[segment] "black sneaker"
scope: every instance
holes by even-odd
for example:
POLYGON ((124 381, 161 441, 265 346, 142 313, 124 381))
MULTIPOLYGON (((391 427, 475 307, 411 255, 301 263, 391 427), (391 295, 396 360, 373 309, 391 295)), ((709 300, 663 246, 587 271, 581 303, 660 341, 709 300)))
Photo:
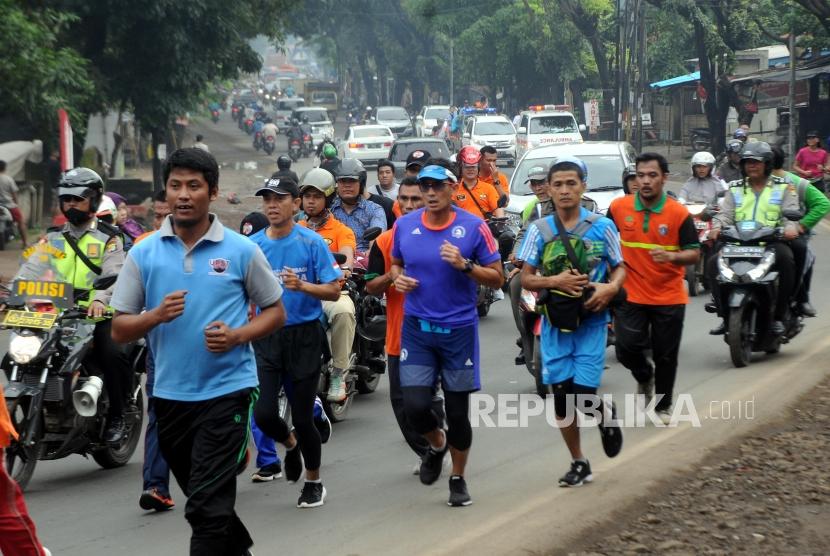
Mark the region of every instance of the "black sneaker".
POLYGON ((169 494, 164 494, 155 488, 151 488, 142 492, 139 502, 140 507, 145 510, 153 510, 157 512, 161 512, 169 510, 173 508, 175 504, 169 494))
POLYGON ((443 465, 443 460, 449 448, 448 442, 445 437, 445 447, 440 451, 435 451, 431 446, 428 450, 427 453, 423 456, 419 472, 420 480, 424 485, 431 485, 440 477, 443 465))
POLYGON ((615 404, 611 401, 610 405, 611 411, 611 417, 606 424, 604 416, 602 421, 598 426, 601 437, 603 448, 608 457, 612 458, 619 454, 621 450, 623 442, 622 430, 616 420, 617 417, 615 404))
POLYGON ((262 467, 251 475, 252 482, 268 482, 282 477, 282 468, 279 462, 262 467))
POLYGON ((119 415, 108 418, 109 422, 104 434, 104 441, 109 444, 118 444, 124 439, 127 429, 126 421, 122 415, 119 415))
POLYGON ((724 335, 727 330, 727 326, 725 320, 722 320, 717 326, 709 331, 709 335, 724 335))
POLYGON ((559 479, 559 486, 564 487, 577 487, 592 481, 592 476, 589 462, 587 461, 573 461, 569 470, 564 476, 559 479))
POLYGON ((295 483, 301 478, 303 470, 303 461, 300 449, 298 442, 293 449, 286 451, 284 462, 285 479, 290 483, 295 483))
POLYGON ((448 505, 452 507, 459 507, 471 505, 472 501, 467 489, 466 483, 463 477, 455 475, 450 477, 449 482, 449 487, 450 493, 448 501, 448 505))
POLYGON ((318 507, 323 505, 327 494, 325 487, 320 483, 305 482, 297 503, 297 508, 309 508, 318 507))

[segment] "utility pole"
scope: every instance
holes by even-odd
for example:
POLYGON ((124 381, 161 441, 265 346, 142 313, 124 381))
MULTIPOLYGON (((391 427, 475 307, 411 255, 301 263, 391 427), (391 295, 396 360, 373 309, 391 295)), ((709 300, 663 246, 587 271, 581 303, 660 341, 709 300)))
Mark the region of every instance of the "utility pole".
POLYGON ((795 54, 795 30, 793 26, 790 31, 788 44, 789 54, 789 83, 788 98, 789 114, 788 137, 788 152, 790 163, 794 162, 795 150, 795 125, 796 121, 795 114, 795 98, 796 74, 795 63, 796 59, 795 54))
POLYGON ((449 60, 450 66, 450 82, 449 101, 449 105, 452 106, 454 105, 454 39, 450 38, 449 60))

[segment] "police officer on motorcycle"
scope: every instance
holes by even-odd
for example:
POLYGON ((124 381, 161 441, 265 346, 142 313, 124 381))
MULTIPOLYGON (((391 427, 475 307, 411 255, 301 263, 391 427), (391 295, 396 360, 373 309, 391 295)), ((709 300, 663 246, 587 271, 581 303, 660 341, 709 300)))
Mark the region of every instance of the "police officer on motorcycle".
MULTIPOLYGON (((61 251, 65 257, 49 257, 47 263, 38 249, 22 266, 15 278, 43 278, 48 269, 57 274, 57 279, 70 282, 75 289, 90 290, 90 301, 79 304, 88 306, 87 314, 91 318, 100 318, 107 313, 113 287, 100 291, 93 291, 93 283, 97 276, 119 274, 125 259, 122 236, 117 228, 98 219, 95 215, 103 196, 104 184, 102 179, 95 171, 80 167, 68 171, 61 176, 58 185, 58 196, 61 211, 67 219, 65 226, 49 229, 42 242, 61 251)), ((110 335, 111 319, 105 319, 96 324, 93 338, 94 348, 90 354, 97 368, 102 371, 109 403, 104 441, 117 445, 127 433, 124 413, 128 380, 131 367, 126 346, 113 342, 110 335)))
MULTIPOLYGON (((711 237, 716 240, 722 227, 731 226, 744 221, 756 221, 764 226, 773 227, 784 226, 783 240, 772 244, 775 251, 775 267, 779 274, 778 297, 774 314, 774 321, 769 330, 779 336, 785 332, 784 322, 786 318, 789 302, 794 293, 797 280, 793 250, 802 248, 801 244, 794 242, 798 236, 798 223, 789 221, 784 215, 787 211, 798 212, 799 208, 798 200, 793 186, 782 179, 772 175, 772 164, 773 154, 769 145, 764 142, 756 141, 745 145, 740 156, 740 165, 744 178, 730 182, 720 210, 714 217, 711 237)), ((719 285, 716 279, 711 279, 711 290, 717 306, 719 302, 719 285)), ((709 332, 714 335, 724 334, 727 325, 723 321, 719 326, 709 332)), ((717 275, 716 268, 711 268, 708 274, 713 277, 717 275)), ((718 257, 711 257, 709 265, 716 265, 718 257)), ((717 307, 719 316, 723 316, 722 308, 717 307)))

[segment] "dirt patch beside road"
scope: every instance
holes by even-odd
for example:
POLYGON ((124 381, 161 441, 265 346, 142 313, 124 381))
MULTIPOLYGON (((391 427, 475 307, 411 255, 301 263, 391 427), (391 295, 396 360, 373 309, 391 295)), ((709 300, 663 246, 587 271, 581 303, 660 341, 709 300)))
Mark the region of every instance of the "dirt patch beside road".
POLYGON ((780 421, 763 427, 727 446, 709 452, 702 464, 618 512, 617 518, 601 527, 591 527, 592 534, 583 543, 559 550, 553 554, 580 556, 646 554, 674 555, 791 554, 830 554, 830 474, 827 469, 830 456, 830 377, 826 379, 786 412, 780 421))

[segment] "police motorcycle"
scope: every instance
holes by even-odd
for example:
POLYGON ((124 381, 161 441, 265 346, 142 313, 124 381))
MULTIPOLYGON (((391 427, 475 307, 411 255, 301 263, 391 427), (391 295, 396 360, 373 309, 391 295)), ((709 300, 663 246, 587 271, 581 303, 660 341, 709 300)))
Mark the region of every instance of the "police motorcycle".
MULTIPOLYGON (((324 347, 323 359, 324 363, 318 387, 318 395, 323 402, 325 411, 333 422, 344 421, 356 394, 370 394, 378 388, 381 375, 386 372, 385 340, 386 336, 386 312, 385 299, 366 293, 367 272, 365 266, 365 258, 358 255, 350 275, 343 286, 354 303, 356 315, 356 329, 349 368, 345 371, 346 397, 342 402, 331 402, 326 399, 330 384, 332 368, 330 350, 327 343, 324 347)), ((362 237, 367 241, 372 241, 383 232, 380 228, 373 227, 366 230, 362 237)), ((343 265, 346 260, 344 255, 335 252, 334 256, 337 263, 343 265)))
MULTIPOLYGON (((754 221, 743 221, 722 229, 718 239, 724 244, 717 260, 718 274, 716 278, 720 286, 720 298, 718 302, 723 311, 727 328, 724 338, 730 349, 730 356, 735 367, 744 367, 749 364, 753 352, 777 353, 782 345, 787 343, 803 330, 803 318, 797 310, 795 300, 791 299, 784 323, 785 331, 781 336, 771 332, 778 291, 778 272, 772 269, 776 257, 771 243, 782 240, 783 229, 763 225, 754 221)), ((804 215, 799 211, 784 211, 784 217, 792 221, 799 221, 804 215)), ((799 276, 795 291, 801 286, 801 276, 799 276)), ((714 312, 715 307, 707 306, 707 311, 714 312)))
POLYGON ((6 245, 14 238, 16 232, 14 220, 10 210, 6 206, 0 205, 0 250, 4 250, 6 245))
MULTIPOLYGON (((7 470, 22 488, 26 487, 39 460, 55 460, 74 454, 89 456, 104 469, 127 465, 140 439, 145 406, 139 374, 145 371, 145 346, 143 340, 135 343, 130 353, 132 368, 128 382, 128 397, 125 407, 126 434, 121 442, 112 446, 104 441, 109 401, 101 377, 104 372, 86 357, 93 348, 93 334, 96 321, 87 317, 87 310, 78 304, 88 299, 91 290, 74 289, 71 283, 56 280, 51 276, 44 280, 17 279, 13 282, 5 303, 8 309, 0 325, 11 332, 8 352, 0 364, 8 381, 5 391, 5 402, 18 437, 5 452, 7 470)), ((96 278, 92 288, 99 290, 107 289, 116 281, 117 275, 96 278)))

